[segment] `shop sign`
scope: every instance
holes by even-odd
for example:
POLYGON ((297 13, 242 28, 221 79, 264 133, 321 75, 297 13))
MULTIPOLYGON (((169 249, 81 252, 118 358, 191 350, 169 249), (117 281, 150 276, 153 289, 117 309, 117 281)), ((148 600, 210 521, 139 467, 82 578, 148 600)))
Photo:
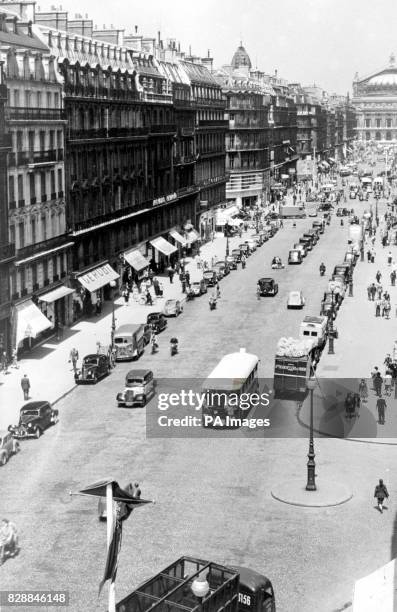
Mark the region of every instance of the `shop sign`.
POLYGON ((158 198, 153 200, 153 206, 161 205, 161 204, 165 203, 166 200, 164 196, 158 198))

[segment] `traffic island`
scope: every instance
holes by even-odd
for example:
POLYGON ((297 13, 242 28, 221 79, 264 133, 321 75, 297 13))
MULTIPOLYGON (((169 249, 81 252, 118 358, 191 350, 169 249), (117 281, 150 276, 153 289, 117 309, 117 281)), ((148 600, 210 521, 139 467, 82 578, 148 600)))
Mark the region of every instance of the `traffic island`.
POLYGON ((296 506, 307 507, 329 507, 341 505, 351 500, 354 495, 347 486, 336 482, 327 480, 316 483, 317 490, 313 491, 307 491, 303 482, 296 480, 296 481, 289 480, 277 484, 272 488, 271 494, 274 499, 283 503, 296 506))

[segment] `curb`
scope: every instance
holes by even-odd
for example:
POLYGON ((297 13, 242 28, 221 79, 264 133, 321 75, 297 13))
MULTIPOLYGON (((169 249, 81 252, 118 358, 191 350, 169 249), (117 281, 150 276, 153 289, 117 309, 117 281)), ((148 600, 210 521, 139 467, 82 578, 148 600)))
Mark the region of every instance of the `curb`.
MULTIPOLYGON (((336 491, 339 487, 339 499, 336 495, 336 501, 330 498, 327 502, 326 498, 321 501, 321 484, 319 492, 308 492, 302 487, 294 487, 295 483, 288 482, 280 483, 279 487, 281 491, 277 491, 271 490, 271 496, 276 500, 285 504, 299 507, 316 508, 322 508, 339 506, 349 501, 353 498, 353 494, 348 488, 343 485, 339 485, 333 481, 329 481, 328 484, 329 490, 336 491), (316 496, 320 496, 320 499, 315 500, 316 496), (309 501, 304 501, 306 496, 309 501), (286 495, 282 494, 285 489, 286 495), (310 497, 314 500, 309 502, 310 497)), ((322 486, 323 490, 326 485, 322 486)))
POLYGON ((74 385, 68 390, 62 394, 52 402, 50 403, 54 406, 55 405, 66 397, 74 390, 78 387, 78 385, 74 385))

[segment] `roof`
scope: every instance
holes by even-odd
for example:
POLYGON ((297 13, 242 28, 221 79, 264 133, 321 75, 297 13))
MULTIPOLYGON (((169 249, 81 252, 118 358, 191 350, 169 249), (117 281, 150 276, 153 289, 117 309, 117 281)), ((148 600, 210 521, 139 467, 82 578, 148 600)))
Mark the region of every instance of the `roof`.
POLYGON ((27 29, 27 26, 24 25, 17 22, 17 33, 11 32, 0 31, 0 43, 2 44, 9 45, 13 47, 24 48, 47 53, 49 52, 49 48, 33 33, 30 35, 24 32, 21 28, 27 29))
POLYGON ((29 402, 22 407, 21 410, 28 409, 37 409, 44 405, 44 404, 48 404, 49 402, 45 400, 41 400, 39 401, 35 401, 29 402))
POLYGON ((240 349, 240 352, 232 353, 224 356, 208 376, 204 386, 208 386, 210 380, 215 380, 224 382, 228 381, 228 385, 235 380, 238 381, 249 376, 253 369, 258 363, 259 359, 256 355, 248 353, 244 349, 240 349))
POLYGON ((214 86, 220 87, 216 79, 212 75, 206 66, 184 60, 186 61, 181 62, 183 67, 187 74, 187 75, 191 82, 196 83, 201 83, 214 86))
POLYGON ((261 588, 265 588, 266 589, 270 587, 271 583, 269 579, 263 575, 251 569, 239 566, 234 566, 230 569, 235 569, 239 574, 240 581, 240 585, 252 591, 256 591, 261 588))
POLYGON ((130 333, 132 330, 135 331, 143 325, 142 323, 136 324, 132 323, 134 324, 125 324, 120 326, 116 329, 115 334, 118 334, 126 332, 130 333))
POLYGON ((327 318, 322 316, 318 316, 306 315, 303 320, 303 323, 308 323, 321 324, 327 321, 327 318))
POLYGON ((92 354, 85 355, 83 359, 93 358, 97 358, 103 356, 105 356, 101 353, 98 354, 96 353, 92 354))
POLYGON ((139 377, 145 378, 144 377, 152 370, 148 369, 137 369, 135 370, 131 370, 127 373, 126 378, 139 377))
POLYGON ((274 279, 270 277, 264 277, 259 279, 259 282, 274 282, 274 279))
POLYGON ((233 56, 231 64, 234 69, 237 69, 242 66, 248 66, 250 70, 252 66, 250 58, 247 52, 240 42, 240 46, 237 49, 233 56))

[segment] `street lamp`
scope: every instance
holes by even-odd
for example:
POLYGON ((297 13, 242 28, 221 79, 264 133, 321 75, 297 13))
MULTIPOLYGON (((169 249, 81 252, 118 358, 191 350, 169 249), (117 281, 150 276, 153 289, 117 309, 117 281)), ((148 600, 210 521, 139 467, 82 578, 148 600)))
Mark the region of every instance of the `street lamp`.
POLYGON ((200 604, 202 604, 203 599, 206 597, 210 590, 210 587, 208 582, 204 576, 203 577, 197 576, 199 577, 195 578, 191 585, 191 590, 195 597, 199 600, 200 604))
POLYGON ((313 428, 313 393, 316 386, 316 380, 312 374, 311 376, 307 381, 307 388, 310 392, 310 430, 309 447, 307 467, 307 478, 306 491, 313 491, 317 490, 315 479, 315 460, 313 428))
POLYGON ((328 354, 334 354, 334 331, 333 327, 334 305, 334 295, 336 287, 337 286, 335 282, 331 281, 329 284, 329 289, 331 293, 331 299, 332 297, 331 305, 331 309, 328 314, 328 327, 329 345, 328 354))
POLYGON ((109 284, 112 290, 112 314, 111 335, 111 346, 112 352, 114 349, 114 341, 116 325, 115 320, 115 315, 114 294, 114 290, 117 284, 114 280, 109 282, 109 284))

